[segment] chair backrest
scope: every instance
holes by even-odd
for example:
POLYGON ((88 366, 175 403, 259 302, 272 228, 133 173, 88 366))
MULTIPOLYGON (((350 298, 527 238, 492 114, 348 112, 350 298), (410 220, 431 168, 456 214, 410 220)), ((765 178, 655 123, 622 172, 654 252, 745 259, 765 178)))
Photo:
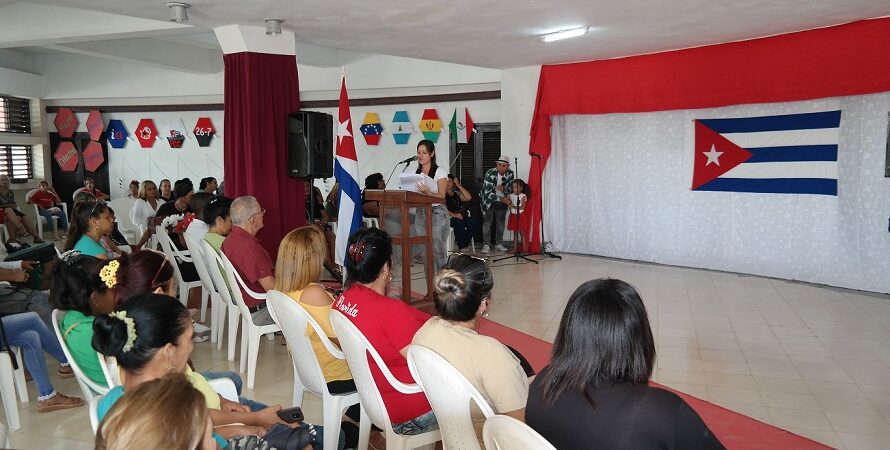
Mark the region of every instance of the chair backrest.
POLYGON ((201 247, 195 238, 188 234, 184 234, 185 241, 193 262, 195 266, 202 284, 203 288, 210 292, 216 292, 217 289, 207 267, 206 258, 201 247))
POLYGON ((238 307, 243 317, 251 317, 250 312, 244 301, 242 289, 248 292, 253 297, 257 299, 266 299, 266 293, 258 293, 254 292, 247 287, 240 275, 225 254, 218 254, 223 264, 227 277, 229 281, 231 297, 234 302, 238 307))
POLYGON ((98 405, 100 401, 104 398, 104 394, 92 397, 89 401, 89 412, 90 422, 95 436, 98 429, 100 422, 98 418, 98 405))
POLYGON ((25 201, 26 203, 30 201, 31 196, 35 194, 35 193, 39 191, 39 189, 33 189, 29 191, 28 191, 25 196, 25 201))
POLYGON ((457 448, 470 450, 481 449, 475 431, 471 414, 474 401, 486 419, 495 415, 491 407, 478 390, 451 364, 444 358, 429 348, 412 344, 408 349, 408 363, 410 371, 415 380, 423 389, 432 407, 440 427, 444 444, 449 448, 457 448))
POLYGON ((555 447, 534 430, 524 423, 512 417, 504 415, 497 415, 487 419, 483 429, 483 436, 484 444, 487 450, 556 450, 555 447))
POLYGON ((127 198, 117 198, 109 202, 109 206, 115 211, 116 220, 120 229, 126 231, 135 233, 138 229, 137 225, 133 223, 130 213, 135 203, 135 199, 127 198))
MULTIPOLYGON (((107 393, 110 388, 96 383, 85 375, 71 354, 59 325, 65 313, 66 312, 55 308, 52 313, 52 323, 55 334, 70 365, 74 373, 77 382, 87 400, 91 399, 97 395, 107 393)), ((102 355, 98 355, 101 359, 102 355)))
POLYGON ((311 326, 331 354, 340 359, 344 358, 342 352, 336 349, 327 337, 319 324, 309 315, 307 311, 292 298, 280 291, 272 290, 267 293, 268 297, 267 305, 273 318, 282 330, 293 362, 295 374, 305 388, 320 396, 328 392, 324 375, 307 333, 311 326))
POLYGON ((174 273, 177 283, 181 284, 184 283, 177 260, 177 256, 181 256, 183 252, 176 250, 169 236, 168 236, 165 228, 161 226, 156 226, 156 231, 155 235, 157 236, 161 246, 162 251, 171 263, 174 269, 174 273))
POLYGON ((77 189, 72 193, 72 202, 75 198, 76 200, 77 195, 85 190, 85 187, 81 187, 77 189))
POLYGON ((226 306, 235 304, 226 280, 225 270, 220 256, 208 241, 202 239, 199 244, 203 251, 206 263, 206 268, 216 287, 217 292, 226 306))
POLYGON ((353 377, 363 409, 367 413, 373 424, 385 430, 391 428, 391 423, 380 393, 372 375, 368 355, 370 357, 389 383, 398 391, 407 394, 423 392, 418 386, 401 383, 392 374, 378 353, 359 329, 345 316, 337 310, 332 309, 330 316, 332 325, 340 343, 344 355, 353 377))

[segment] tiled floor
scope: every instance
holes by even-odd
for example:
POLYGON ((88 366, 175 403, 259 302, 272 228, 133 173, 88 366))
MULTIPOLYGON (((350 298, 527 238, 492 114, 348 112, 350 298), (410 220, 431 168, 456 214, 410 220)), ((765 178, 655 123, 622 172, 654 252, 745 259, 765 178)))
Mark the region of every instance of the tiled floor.
MULTIPOLYGON (((620 278, 635 285, 645 300, 656 337, 658 357, 654 380, 755 418, 841 449, 890 449, 890 297, 758 277, 579 256, 565 255, 563 261, 546 260, 539 264, 512 265, 512 260, 493 264, 496 283, 490 318, 551 342, 554 337, 565 302, 573 290, 584 281, 600 277, 620 278)), ((20 405, 24 427, 11 435, 16 448, 92 448, 87 410, 36 414, 32 385, 32 403, 20 405)), ((277 342, 263 341, 259 357, 257 389, 247 395, 265 402, 290 404, 292 396, 292 368, 285 348, 277 342)), ((195 345, 194 361, 201 370, 238 370, 237 363, 225 360, 225 351, 204 343, 195 345)), ((320 402, 308 395, 303 403, 309 420, 320 420, 320 402)), ((58 380, 57 387, 68 395, 80 392, 72 380, 58 380)))

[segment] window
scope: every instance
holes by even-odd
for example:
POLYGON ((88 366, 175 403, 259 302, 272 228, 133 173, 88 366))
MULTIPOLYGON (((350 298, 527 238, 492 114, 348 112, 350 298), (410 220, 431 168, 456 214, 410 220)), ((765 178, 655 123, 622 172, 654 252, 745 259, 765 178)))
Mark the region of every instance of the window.
POLYGON ((0 96, 0 133, 31 134, 31 129, 30 104, 29 100, 15 97, 0 96))
POLYGON ((4 174, 9 176, 12 182, 25 182, 29 179, 33 178, 32 147, 28 145, 4 145, 0 144, 0 173, 4 174))

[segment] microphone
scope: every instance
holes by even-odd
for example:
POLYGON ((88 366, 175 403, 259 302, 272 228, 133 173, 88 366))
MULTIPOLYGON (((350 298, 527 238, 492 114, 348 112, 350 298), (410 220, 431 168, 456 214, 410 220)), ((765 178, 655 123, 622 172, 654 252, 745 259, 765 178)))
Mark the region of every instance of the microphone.
POLYGON ((408 164, 418 159, 416 155, 415 155, 397 163, 398 164, 408 164))
POLYGON ((540 154, 533 152, 529 152, 530 155, 534 157, 541 158, 543 158, 544 157, 540 154))

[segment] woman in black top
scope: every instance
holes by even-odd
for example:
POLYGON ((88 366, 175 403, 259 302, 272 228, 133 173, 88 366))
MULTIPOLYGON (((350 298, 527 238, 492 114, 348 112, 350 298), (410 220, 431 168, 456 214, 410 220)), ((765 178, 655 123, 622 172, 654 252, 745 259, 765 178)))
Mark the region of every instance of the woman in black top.
POLYGON ((690 406, 673 392, 648 386, 655 360, 655 346, 644 304, 634 288, 621 280, 598 279, 582 284, 572 295, 567 303, 553 347, 551 362, 531 384, 526 412, 527 423, 557 448, 569 450, 588 449, 720 449, 724 447, 690 406))

